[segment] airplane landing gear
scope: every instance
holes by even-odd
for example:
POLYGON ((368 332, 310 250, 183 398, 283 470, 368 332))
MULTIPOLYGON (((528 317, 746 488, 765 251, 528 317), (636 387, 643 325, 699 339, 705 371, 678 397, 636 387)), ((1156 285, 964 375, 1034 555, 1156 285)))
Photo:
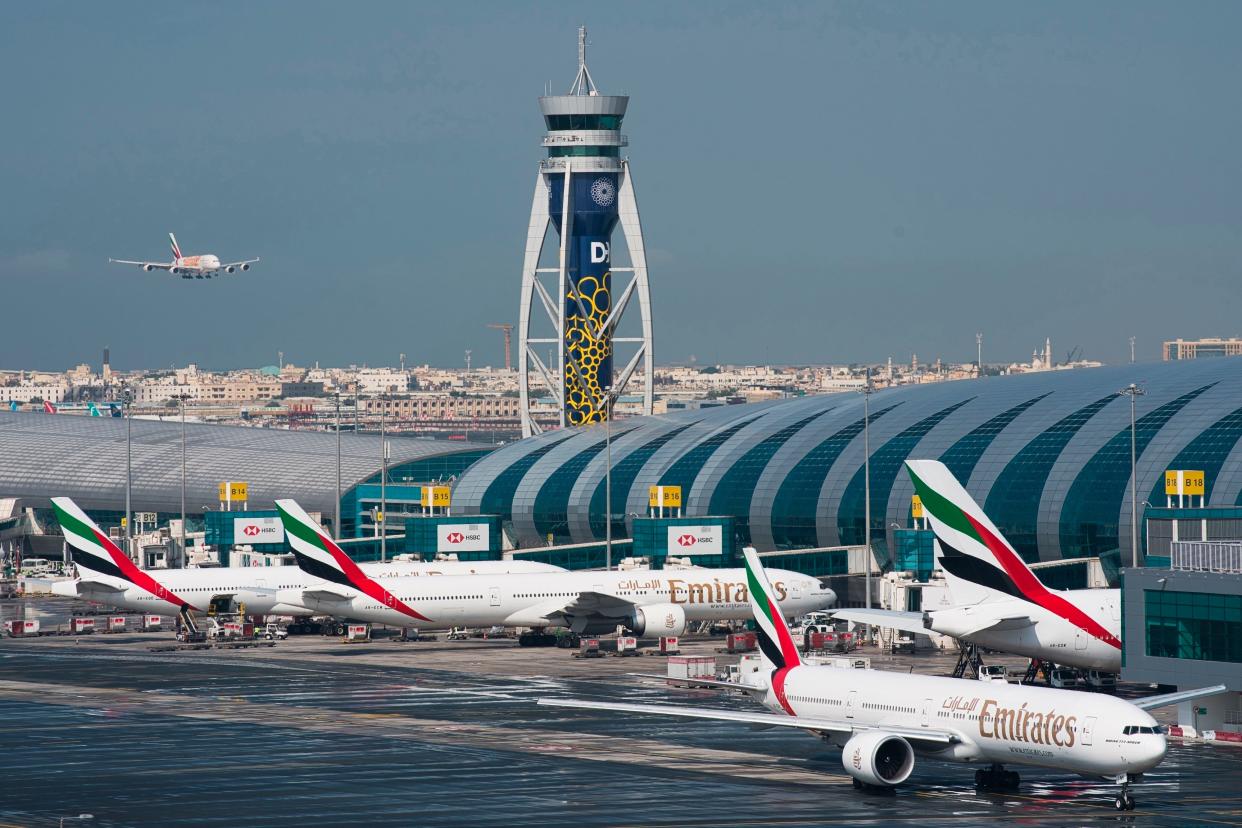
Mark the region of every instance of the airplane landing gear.
POLYGON ((1130 779, 1128 775, 1122 775, 1119 779, 1121 790, 1115 800, 1114 804, 1117 811, 1132 811, 1135 807, 1135 801, 1129 792, 1130 779))
POLYGON ((976 786, 983 789, 1002 790, 1008 790, 1017 789, 1020 784, 1020 776, 1017 772, 1004 770, 1001 764, 993 764, 989 769, 976 769, 975 780, 976 786))

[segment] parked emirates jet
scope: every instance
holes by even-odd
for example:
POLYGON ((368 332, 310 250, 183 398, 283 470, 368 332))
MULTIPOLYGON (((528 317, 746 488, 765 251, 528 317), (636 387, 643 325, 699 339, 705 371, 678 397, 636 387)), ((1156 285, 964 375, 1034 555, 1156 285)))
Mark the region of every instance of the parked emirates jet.
MULTIPOLYGON (((266 567, 240 567, 164 570, 140 570, 70 498, 59 497, 51 499, 67 543, 71 546, 78 575, 77 580, 53 582, 53 594, 107 604, 118 608, 161 614, 179 614, 183 609, 204 611, 211 605, 220 611, 234 611, 242 604, 250 615, 312 615, 302 604, 282 604, 278 597, 281 590, 313 589, 320 581, 296 566, 266 567)), ((528 561, 489 561, 481 562, 401 562, 361 564, 368 576, 376 579, 441 577, 507 573, 564 573, 561 567, 528 561)))
POLYGON ((782 726, 806 730, 843 748, 842 763, 857 788, 897 786, 912 774, 916 755, 941 761, 982 764, 975 781, 982 787, 1017 787, 1018 773, 1002 769, 1004 764, 1033 765, 1111 779, 1122 788, 1114 803, 1117 810, 1132 810, 1135 803, 1128 790, 1132 781, 1161 762, 1167 749, 1165 734, 1148 710, 1226 691, 1224 685, 1151 697, 1132 703, 1109 695, 865 669, 804 665, 774 598, 777 593, 752 548, 745 550, 750 601, 758 630, 762 668, 744 683, 697 680, 693 684, 739 689, 760 701, 769 712, 752 712, 727 708, 599 702, 584 699, 542 698, 540 705, 738 722, 753 726, 782 726))
MULTIPOLYGON (((546 574, 496 574, 488 577, 394 578, 381 583, 356 565, 293 500, 277 500, 277 506, 298 565, 322 582, 315 586, 281 591, 279 601, 343 618, 426 629, 442 629, 459 626, 567 627, 581 634, 611 633, 623 625, 639 636, 680 636, 691 622, 744 618, 749 608, 744 570, 734 569, 563 572, 546 574)), ((774 570, 780 610, 793 617, 834 604, 836 595, 816 578, 790 571, 774 570)))
POLYGON ((837 618, 920 634, 933 632, 992 649, 1074 667, 1117 673, 1121 669, 1120 591, 1116 589, 1057 590, 1046 588, 942 462, 914 459, 906 464, 935 536, 935 556, 944 573, 953 606, 918 613, 886 610, 846 609, 835 612, 837 618))
POLYGON ((237 271, 248 271, 253 263, 261 260, 256 258, 222 264, 218 256, 210 254, 187 256, 183 255, 174 234, 169 233, 173 258, 171 262, 155 262, 109 259, 109 262, 127 264, 140 266, 144 271, 165 270, 184 279, 210 279, 221 271, 231 274, 237 271))

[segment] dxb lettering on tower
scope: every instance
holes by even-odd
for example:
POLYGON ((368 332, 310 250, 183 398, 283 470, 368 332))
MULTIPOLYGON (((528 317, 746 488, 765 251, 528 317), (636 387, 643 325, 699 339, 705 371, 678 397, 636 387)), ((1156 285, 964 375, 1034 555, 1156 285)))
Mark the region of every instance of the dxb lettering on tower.
POLYGON ((629 140, 620 132, 629 97, 599 94, 586 64, 586 30, 579 28, 578 72, 567 94, 542 96, 539 101, 547 130, 542 142, 547 151, 537 173, 525 252, 519 320, 520 386, 523 436, 540 433, 546 425, 574 426, 602 422, 632 381, 641 385, 643 414, 652 414, 653 382, 652 325, 645 250, 629 160, 621 155, 629 140), (549 225, 555 228, 558 241, 556 256, 544 255, 549 225), (639 324, 618 328, 629 306, 636 304, 639 324), (625 266, 614 265, 614 254, 624 251, 625 266), (620 250, 612 235, 619 222, 621 231, 620 250))

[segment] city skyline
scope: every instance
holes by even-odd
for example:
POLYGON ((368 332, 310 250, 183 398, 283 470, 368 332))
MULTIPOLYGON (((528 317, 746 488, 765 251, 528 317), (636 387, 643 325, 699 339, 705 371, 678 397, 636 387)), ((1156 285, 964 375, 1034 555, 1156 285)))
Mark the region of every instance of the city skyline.
POLYGON ((592 72, 602 90, 635 96, 626 124, 644 203, 658 363, 817 364, 919 358, 972 361, 975 330, 985 331, 984 362, 1020 361, 1050 334, 1060 355, 1079 345, 1088 358, 1127 362, 1129 336, 1137 336, 1139 361, 1159 360, 1159 342, 1179 336, 1231 335, 1242 248, 1235 231, 1242 208, 1227 185, 1239 171, 1231 140, 1242 117, 1227 102, 1240 59, 1229 38, 1242 13, 1230 4, 1198 4, 1193 14, 1153 4, 1025 8, 977 4, 905 9, 807 4, 769 10, 744 5, 602 8, 558 26, 522 7, 304 6, 292 17, 275 6, 238 9, 226 17, 192 6, 118 6, 6 8, 1 31, 13 127, 0 138, 0 162, 10 189, 0 224, 0 272, 9 306, 3 363, 52 369, 94 359, 105 340, 121 367, 197 361, 218 370, 268 364, 278 349, 335 364, 385 364, 401 351, 440 366, 461 365, 465 348, 499 362, 498 336, 486 322, 516 322, 523 235, 542 131, 536 98, 573 80, 575 26, 590 27, 592 72), (262 268, 200 284, 108 266, 108 256, 158 257, 170 229, 191 252, 263 256, 262 268), (175 30, 179 52, 209 54, 229 42, 227 60, 181 60, 165 48, 175 30))

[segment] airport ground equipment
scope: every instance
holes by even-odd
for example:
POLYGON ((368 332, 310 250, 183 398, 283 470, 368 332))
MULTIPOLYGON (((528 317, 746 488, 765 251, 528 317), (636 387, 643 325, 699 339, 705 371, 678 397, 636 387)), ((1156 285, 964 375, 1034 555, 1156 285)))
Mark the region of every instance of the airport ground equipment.
POLYGON ((561 427, 601 422, 611 416, 613 402, 624 393, 641 368, 641 412, 651 415, 654 401, 651 303, 643 236, 629 160, 620 153, 629 141, 620 131, 630 98, 599 94, 586 65, 586 29, 579 29, 577 74, 568 94, 543 96, 538 100, 547 130, 542 142, 549 156, 540 163, 536 179, 524 257, 519 317, 518 368, 523 437, 544 431, 537 417, 552 418, 561 427), (559 236, 556 266, 541 266, 541 257, 550 225, 559 236), (629 306, 636 303, 640 324, 635 335, 618 336, 618 327, 629 306), (630 265, 614 265, 614 228, 620 224, 630 265), (540 398, 554 398, 558 412, 538 411, 540 398), (615 275, 629 277, 623 286, 615 275), (629 353, 614 353, 619 344, 629 353))

